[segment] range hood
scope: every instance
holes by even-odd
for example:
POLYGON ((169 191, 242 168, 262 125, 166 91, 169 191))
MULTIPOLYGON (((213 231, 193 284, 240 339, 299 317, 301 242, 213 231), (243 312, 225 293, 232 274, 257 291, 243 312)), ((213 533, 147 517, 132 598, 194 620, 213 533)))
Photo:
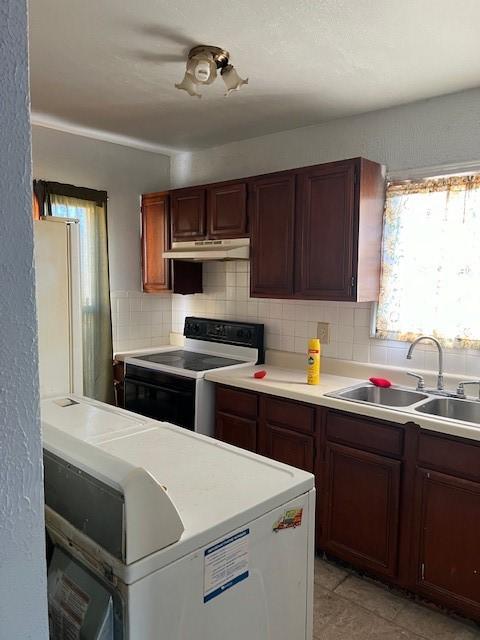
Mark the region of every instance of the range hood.
POLYGON ((197 262, 235 260, 249 260, 250 239, 246 238, 240 238, 238 239, 212 240, 205 240, 186 242, 173 242, 170 250, 163 253, 164 258, 197 262))

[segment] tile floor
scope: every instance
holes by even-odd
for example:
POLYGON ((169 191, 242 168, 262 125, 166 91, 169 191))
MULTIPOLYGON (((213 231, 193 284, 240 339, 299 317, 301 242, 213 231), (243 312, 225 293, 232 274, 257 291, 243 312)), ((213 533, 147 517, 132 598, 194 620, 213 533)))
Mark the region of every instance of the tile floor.
POLYGON ((314 640, 480 640, 480 627, 468 621, 451 617, 422 605, 369 579, 361 577, 317 556, 315 566, 314 640))

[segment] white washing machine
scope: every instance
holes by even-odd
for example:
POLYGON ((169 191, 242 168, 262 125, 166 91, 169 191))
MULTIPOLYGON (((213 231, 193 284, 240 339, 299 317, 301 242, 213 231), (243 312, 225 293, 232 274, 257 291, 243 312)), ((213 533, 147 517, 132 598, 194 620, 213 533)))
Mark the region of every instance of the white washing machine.
POLYGON ((78 396, 71 395, 42 401, 47 529, 55 547, 49 570, 49 594, 52 639, 131 640, 312 640, 315 488, 312 475, 172 425, 158 422, 78 396))

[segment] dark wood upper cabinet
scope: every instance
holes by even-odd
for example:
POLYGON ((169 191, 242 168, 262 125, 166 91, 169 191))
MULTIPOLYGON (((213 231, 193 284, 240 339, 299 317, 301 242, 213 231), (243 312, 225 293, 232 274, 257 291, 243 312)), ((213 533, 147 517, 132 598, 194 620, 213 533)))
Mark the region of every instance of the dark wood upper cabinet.
POLYGON ((163 252, 168 245, 169 230, 168 225, 168 215, 169 195, 163 192, 143 195, 141 208, 142 222, 142 233, 141 237, 142 247, 142 269, 143 291, 148 292, 157 292, 168 291, 170 287, 170 274, 169 261, 163 258, 163 252))
POLYGON ((355 275, 353 254, 356 241, 355 175, 356 167, 353 162, 342 163, 338 162, 317 167, 300 173, 298 178, 299 198, 299 207, 297 211, 296 255, 296 293, 303 298, 311 297, 319 299, 346 300, 352 299, 355 275))
POLYGON ((341 301, 369 301, 378 299, 380 276, 380 259, 385 183, 381 165, 360 158, 330 163, 300 170, 298 177, 298 205, 296 221, 296 270, 295 291, 297 297, 341 301))
POLYGON ((205 238, 206 232, 206 189, 202 187, 200 188, 183 189, 171 192, 171 221, 172 241, 191 241, 205 238))
POLYGON ((173 241, 251 237, 251 296, 256 297, 311 299, 342 301, 373 301, 378 299, 380 274, 380 258, 385 185, 383 166, 361 158, 346 160, 232 181, 171 191, 171 236, 173 241))
POLYGON ((325 500, 324 519, 325 525, 323 547, 337 556, 360 567, 388 577, 395 577, 397 572, 400 501, 401 462, 353 448, 327 442, 326 455, 325 500))
POLYGON ((384 177, 381 165, 359 158, 292 170, 278 177, 272 176, 254 182, 251 238, 253 249, 251 274, 252 296, 347 301, 369 301, 378 299, 380 268, 380 258, 384 196, 384 177), (296 185, 296 196, 291 200, 285 191, 288 181, 293 194, 296 185))
POLYGON ((294 173, 276 175, 253 181, 251 185, 251 295, 259 297, 288 298, 292 297, 294 292, 294 235, 295 213, 295 187, 296 179, 294 173))
POLYGON ((247 199, 247 186, 245 182, 229 182, 213 185, 177 190, 171 193, 171 224, 173 241, 187 241, 207 239, 223 239, 243 237, 248 236, 247 199))
POLYGON ((247 184, 243 183, 227 183, 215 186, 209 187, 207 191, 207 207, 208 237, 214 239, 226 239, 231 238, 244 237, 248 235, 247 226, 247 184))

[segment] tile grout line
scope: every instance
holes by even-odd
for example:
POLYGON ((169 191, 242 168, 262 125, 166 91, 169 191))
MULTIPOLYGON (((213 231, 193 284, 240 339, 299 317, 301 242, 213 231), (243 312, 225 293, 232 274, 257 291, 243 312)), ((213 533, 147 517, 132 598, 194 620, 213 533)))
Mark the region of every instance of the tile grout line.
MULTIPOLYGON (((389 619, 378 613, 371 610, 354 600, 335 591, 350 577, 355 575, 359 580, 364 581, 364 578, 353 573, 347 572, 346 574, 334 588, 330 590, 324 587, 325 590, 335 594, 339 598, 355 605, 362 609, 365 612, 371 615, 376 616, 400 629, 408 632, 420 640, 433 640, 427 636, 422 635, 412 631, 406 627, 394 621, 401 611, 397 612, 392 620, 389 619)), ((410 600, 406 598, 393 594, 394 596, 406 601, 405 602, 405 607, 410 600)), ((383 587, 372 585, 379 590, 383 587)))
MULTIPOLYGON (((421 635, 394 621, 396 617, 400 612, 398 612, 393 620, 387 618, 379 613, 367 608, 363 605, 356 601, 349 598, 338 593, 334 589, 333 593, 338 597, 357 606, 367 613, 371 615, 375 616, 391 624, 399 629, 407 632, 414 635, 414 637, 423 640, 433 640, 427 636, 421 635)), ((343 579, 335 589, 341 584, 345 581, 343 579)))
POLYGON ((339 597, 358 605, 363 609, 389 622, 394 622, 398 627, 416 635, 426 640, 432 640, 432 639, 409 629, 396 621, 397 617, 402 613, 409 603, 413 604, 425 611, 445 617, 456 622, 459 626, 470 629, 470 623, 475 621, 467 619, 465 621, 457 619, 439 610, 437 611, 419 602, 414 598, 409 598, 401 593, 396 593, 386 585, 379 583, 372 579, 358 574, 354 571, 343 570, 347 572, 345 577, 335 586, 332 592, 339 597), (404 605, 394 616, 391 620, 367 608, 345 595, 337 593, 337 589, 351 576, 355 577, 362 582, 388 594, 402 601, 404 605))

